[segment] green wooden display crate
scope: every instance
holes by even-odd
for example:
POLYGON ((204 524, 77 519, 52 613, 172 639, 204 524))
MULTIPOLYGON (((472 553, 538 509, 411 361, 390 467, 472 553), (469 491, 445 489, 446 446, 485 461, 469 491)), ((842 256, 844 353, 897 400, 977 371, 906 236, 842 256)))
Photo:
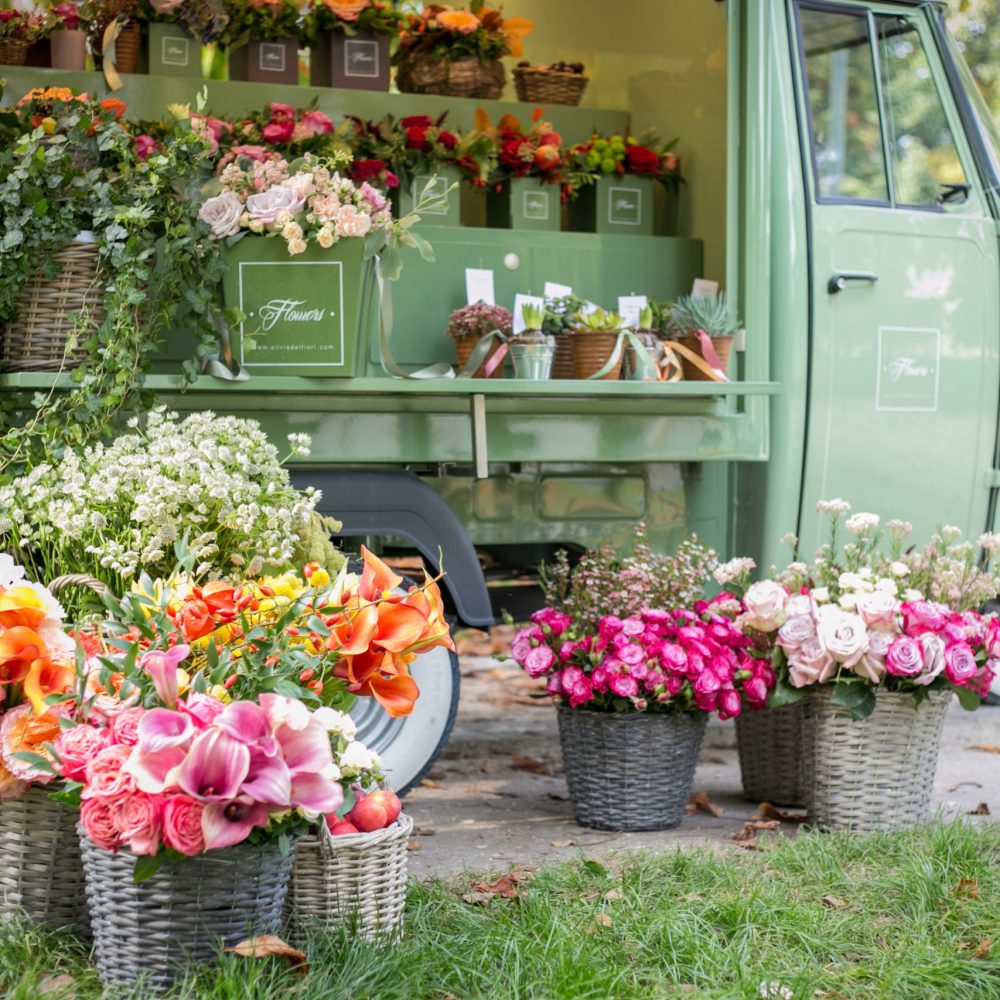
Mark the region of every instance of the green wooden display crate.
POLYGON ((176 24, 150 22, 148 26, 148 68, 150 74, 202 78, 201 58, 202 47, 200 42, 190 36, 176 24))
POLYGON ((561 227, 561 206, 559 185, 540 183, 536 178, 514 178, 503 183, 498 191, 489 191, 487 198, 487 225, 492 228, 500 228, 541 231, 559 231, 561 227))
POLYGON ((394 192, 394 210, 398 217, 403 217, 414 210, 426 185, 434 178, 433 192, 443 194, 447 191, 447 205, 436 209, 423 211, 420 216, 428 224, 438 226, 458 226, 462 225, 461 208, 462 174, 456 167, 445 167, 434 174, 428 173, 405 176, 401 178, 400 186, 394 192))
POLYGON ((569 203, 570 228, 574 231, 608 234, 654 235, 654 182, 651 178, 631 175, 615 176, 601 177, 595 183, 581 188, 576 198, 569 203))

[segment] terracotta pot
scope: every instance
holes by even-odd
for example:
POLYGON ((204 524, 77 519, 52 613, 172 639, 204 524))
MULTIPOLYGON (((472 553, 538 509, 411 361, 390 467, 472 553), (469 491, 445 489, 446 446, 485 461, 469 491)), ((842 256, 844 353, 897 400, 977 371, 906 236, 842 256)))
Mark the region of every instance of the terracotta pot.
POLYGON ((53 32, 50 37, 51 47, 51 64, 52 68, 75 71, 81 71, 85 69, 86 51, 86 33, 78 29, 61 29, 53 32))

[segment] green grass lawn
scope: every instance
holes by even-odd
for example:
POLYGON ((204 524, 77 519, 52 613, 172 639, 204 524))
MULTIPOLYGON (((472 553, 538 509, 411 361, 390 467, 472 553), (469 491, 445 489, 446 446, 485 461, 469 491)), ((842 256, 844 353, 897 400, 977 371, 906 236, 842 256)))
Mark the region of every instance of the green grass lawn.
MULTIPOLYGON (((298 976, 273 961, 227 959, 176 989, 175 996, 236 999, 290 997, 312 1000, 470 1000, 474 998, 750 998, 764 995, 845 1000, 1000 1000, 1000 829, 951 823, 904 834, 858 836, 803 833, 795 839, 763 839, 760 851, 711 853, 692 851, 624 856, 603 865, 583 860, 541 870, 518 884, 516 897, 469 903, 470 879, 411 886, 406 935, 401 945, 368 946, 343 933, 315 935, 308 944, 310 971, 298 976)), ((101 997, 100 987, 82 945, 16 927, 4 929, 0 948, 0 993, 11 1000, 101 997), (59 975, 73 976, 73 982, 41 993, 59 975)), ((109 997, 150 996, 139 988, 132 995, 110 990, 109 997)))

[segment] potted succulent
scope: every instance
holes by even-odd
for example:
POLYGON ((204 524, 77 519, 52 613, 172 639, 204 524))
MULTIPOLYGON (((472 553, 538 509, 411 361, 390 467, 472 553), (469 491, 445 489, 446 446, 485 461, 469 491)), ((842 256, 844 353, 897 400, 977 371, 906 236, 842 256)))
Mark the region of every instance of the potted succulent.
POLYGON ((694 380, 725 380, 727 367, 733 339, 739 328, 739 322, 724 293, 680 296, 671 307, 669 327, 679 338, 682 346, 704 364, 698 365, 682 353, 683 377, 694 380))
POLYGON ((571 340, 574 375, 576 379, 619 380, 623 359, 623 332, 625 324, 624 318, 617 313, 598 307, 590 309, 581 309, 574 315, 571 340))
POLYGON ((660 182, 676 193, 682 182, 679 158, 671 151, 677 140, 666 143, 647 132, 641 138, 619 134, 603 136, 594 133, 589 142, 572 147, 571 154, 569 216, 570 228, 575 231, 640 235, 651 235, 655 232, 654 185, 660 182))
POLYGON ((254 82, 294 85, 299 83, 298 50, 302 27, 299 7, 295 0, 223 0, 223 13, 226 19, 222 42, 228 53, 230 79, 254 82))
POLYGON ((525 329, 509 338, 508 342, 516 378, 530 380, 548 380, 551 375, 552 363, 555 350, 555 336, 545 334, 542 329, 546 311, 544 304, 525 303, 522 307, 522 313, 525 329))
POLYGON ((635 343, 630 343, 626 349, 624 371, 625 377, 630 380, 648 380, 655 377, 663 347, 662 341, 656 325, 653 305, 648 303, 640 311, 637 327, 632 331, 639 346, 646 351, 646 358, 641 357, 635 343))
POLYGON ((531 677, 543 679, 556 706, 564 764, 574 812, 582 826, 629 831, 672 828, 682 821, 708 716, 715 712, 722 720, 739 715, 745 704, 763 704, 773 675, 767 661, 756 657, 751 641, 733 623, 740 606, 726 595, 708 602, 700 593, 716 557, 692 535, 670 556, 652 551, 639 525, 633 550, 622 556, 611 545, 585 552, 571 571, 565 551, 542 573, 547 606, 532 616, 532 624, 514 635, 510 655, 531 677))
POLYGON ((472 0, 468 9, 454 9, 436 4, 425 5, 419 14, 409 14, 392 61, 397 68, 396 81, 400 91, 495 100, 499 98, 505 82, 505 72, 501 58, 505 56, 520 56, 523 50, 522 39, 533 27, 532 22, 522 17, 504 18, 499 10, 486 8, 484 0, 472 0))
POLYGON ((72 0, 64 0, 51 6, 48 13, 50 52, 50 60, 52 68, 77 71, 83 71, 86 63, 86 26, 91 16, 90 4, 86 1, 77 3, 72 0))
POLYGON ((305 35, 310 45, 310 81, 312 85, 367 90, 388 91, 390 76, 390 42, 400 29, 404 17, 386 0, 310 0, 305 17, 305 35))
POLYGON ((453 311, 449 317, 447 334, 454 339, 458 366, 461 374, 470 374, 475 378, 501 378, 503 374, 503 359, 507 351, 506 342, 512 331, 513 316, 506 308, 479 302, 453 311))

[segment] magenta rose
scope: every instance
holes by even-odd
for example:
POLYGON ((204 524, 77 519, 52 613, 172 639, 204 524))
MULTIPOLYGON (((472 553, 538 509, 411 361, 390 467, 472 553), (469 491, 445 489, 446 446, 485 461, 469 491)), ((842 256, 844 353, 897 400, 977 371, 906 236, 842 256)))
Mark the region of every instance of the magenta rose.
POLYGON ((133 776, 122 769, 124 764, 131 755, 133 747, 115 745, 106 747, 88 762, 85 771, 85 780, 86 786, 81 796, 84 800, 94 797, 117 797, 135 790, 133 776))
POLYGON ((724 721, 727 719, 736 717, 740 714, 742 706, 739 693, 735 689, 727 688, 720 692, 718 700, 718 710, 719 718, 724 721))
POLYGON ((537 646, 530 650, 524 660, 523 666, 528 675, 534 678, 541 677, 551 669, 555 661, 555 657, 551 649, 547 646, 537 646))
POLYGON ((581 679, 576 682, 568 691, 570 707, 574 708, 588 701, 592 700, 593 697, 591 684, 585 676, 581 676, 581 679))
POLYGON ((203 804, 185 794, 177 794, 168 798, 164 804, 161 818, 163 842, 169 847, 187 856, 194 856, 204 851, 205 846, 202 825, 203 804))
POLYGON ((903 634, 892 641, 886 653, 886 670, 894 676, 912 679, 920 674, 924 668, 923 650, 919 642, 903 634))
POLYGON ((977 674, 979 667, 972 649, 967 643, 954 643, 946 648, 944 653, 945 665, 944 672, 949 681, 958 686, 964 686, 977 674))
POLYGON ((603 616, 598 625, 599 634, 606 639, 622 630, 623 624, 622 620, 617 616, 613 615, 603 616))
POLYGON ((766 703, 768 695, 768 688, 764 678, 755 676, 748 679, 743 682, 743 691, 748 701, 753 705, 760 706, 766 703))
POLYGON ((294 121, 282 121, 280 122, 272 122, 264 126, 261 131, 263 138, 268 142, 272 144, 278 144, 288 142, 292 137, 295 127, 294 121))
POLYGON ((645 653, 641 646, 631 643, 627 643, 619 650, 618 655, 621 661, 630 666, 636 666, 643 663, 645 659, 645 653))
POLYGON ((107 745, 107 731, 87 725, 81 725, 62 732, 55 744, 60 763, 60 772, 65 780, 84 782, 87 764, 107 745))
POLYGON ((128 843, 131 851, 137 855, 155 855, 160 848, 161 815, 163 806, 161 797, 138 791, 111 802, 112 820, 122 841, 128 843))
POLYGON ((124 711, 112 719, 109 731, 110 738, 109 742, 114 745, 135 746, 138 742, 138 726, 140 721, 145 713, 145 709, 135 706, 124 711))
POLYGON ((85 799, 81 804, 80 817, 80 824, 87 837, 99 847, 109 851, 116 851, 122 846, 123 841, 113 821, 112 808, 112 802, 103 798, 85 799))
POLYGON ((562 672, 556 672, 548 678, 546 690, 549 695, 555 695, 563 693, 562 676, 562 672))
POLYGON ((948 620, 943 610, 940 606, 928 601, 916 601, 902 604, 901 608, 903 616, 903 628, 907 636, 915 637, 927 632, 940 632, 945 626, 948 620))
POLYGON ((638 693, 638 683, 636 679, 630 675, 614 673, 610 676, 609 683, 609 687, 612 693, 620 697, 628 698, 635 697, 638 693))

